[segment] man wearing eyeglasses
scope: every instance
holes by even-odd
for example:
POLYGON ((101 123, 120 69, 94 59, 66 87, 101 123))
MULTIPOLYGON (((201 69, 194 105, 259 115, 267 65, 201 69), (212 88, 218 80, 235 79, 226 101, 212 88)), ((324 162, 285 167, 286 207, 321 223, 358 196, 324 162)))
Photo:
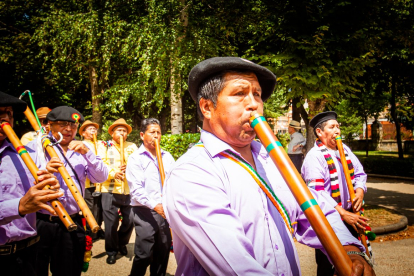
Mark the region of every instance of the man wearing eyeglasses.
MULTIPOLYGON (((45 211, 41 211, 37 213, 37 226, 41 241, 38 246, 36 269, 37 275, 48 275, 49 268, 52 274, 61 275, 80 275, 82 268, 85 249, 85 231, 82 222, 82 218, 79 214, 80 209, 61 176, 58 172, 57 168, 64 165, 83 197, 85 190, 85 181, 87 177, 94 183, 100 183, 106 180, 108 176, 108 169, 101 159, 81 141, 74 140, 79 124, 84 121, 83 115, 75 109, 67 106, 61 106, 55 108, 47 115, 46 119, 50 125, 50 134, 53 141, 60 141, 57 145, 53 146, 59 156, 60 161, 53 158, 50 160, 51 164, 47 166, 47 170, 54 173, 58 179, 64 194, 60 199, 63 205, 78 227, 76 231, 69 232, 58 218, 45 211)), ((38 166, 43 166, 41 161, 43 157, 47 160, 51 159, 48 155, 42 156, 43 152, 36 152, 37 157, 36 160, 38 166)))

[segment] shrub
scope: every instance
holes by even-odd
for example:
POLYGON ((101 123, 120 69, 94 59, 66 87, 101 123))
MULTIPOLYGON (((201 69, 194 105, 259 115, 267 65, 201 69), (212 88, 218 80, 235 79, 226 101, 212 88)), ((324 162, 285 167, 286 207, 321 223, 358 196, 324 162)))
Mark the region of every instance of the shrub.
POLYGON ((190 144, 193 143, 197 143, 200 139, 200 133, 186 133, 184 134, 173 135, 169 134, 163 135, 161 139, 161 148, 171 153, 172 155, 176 160, 187 151, 190 144))
POLYGON ((401 159, 395 158, 386 158, 379 156, 371 156, 369 157, 359 157, 366 173, 377 174, 390 175, 410 177, 414 177, 414 159, 412 158, 401 159))

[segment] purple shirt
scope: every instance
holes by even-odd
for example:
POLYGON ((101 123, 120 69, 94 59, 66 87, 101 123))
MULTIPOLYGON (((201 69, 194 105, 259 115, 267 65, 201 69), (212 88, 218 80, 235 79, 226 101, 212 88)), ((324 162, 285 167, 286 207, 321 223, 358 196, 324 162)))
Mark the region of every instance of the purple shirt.
MULTIPOLYGON (((229 145, 208 132, 202 130, 201 137, 204 147, 193 147, 177 161, 166 181, 163 198, 164 210, 173 232, 174 250, 178 265, 176 275, 293 275, 294 268, 299 269, 299 259, 292 239, 277 210, 248 172, 239 165, 219 154, 225 150, 229 150, 239 155, 229 145)), ((297 241, 315 248, 323 247, 278 170, 261 144, 253 140, 251 147, 258 174, 272 187, 277 196, 283 203, 291 219, 297 241)), ((311 191, 343 245, 353 244, 363 250, 362 245, 351 235, 342 222, 339 215, 328 201, 334 200, 327 194, 311 191)), ((295 275, 300 274, 297 269, 295 275)))
MULTIPOLYGON (((66 161, 62 154, 58 148, 56 148, 61 146, 54 146, 54 148, 65 167, 81 194, 84 195, 86 177, 88 178, 94 183, 100 183, 105 181, 108 177, 109 172, 107 167, 99 156, 96 156, 92 150, 83 155, 68 149, 65 156, 69 160, 79 179, 79 183, 72 169, 66 161)), ((60 190, 65 194, 58 199, 62 204, 70 216, 80 211, 79 207, 66 184, 59 173, 54 173, 60 184, 61 188, 60 190)), ((39 154, 36 150, 35 161, 38 166, 44 168, 45 164, 40 162, 39 154)), ((41 213, 50 214, 47 210, 40 210, 41 213)), ((46 160, 49 161, 50 157, 46 152, 46 160)))
MULTIPOLYGON (((36 214, 32 213, 28 214, 23 217, 20 216, 18 210, 20 200, 30 188, 33 185, 34 179, 24 163, 14 148, 13 145, 6 140, 4 140, 0 148, 0 245, 25 239, 36 235, 36 214)), ((26 148, 29 153, 33 153, 33 151, 27 147, 26 148)))
MULTIPOLYGON (((131 206, 145 206, 152 209, 158 204, 162 203, 161 197, 162 187, 157 158, 152 156, 146 149, 144 145, 142 144, 139 149, 132 154, 129 158, 126 170, 126 178, 129 186, 131 198, 131 206)), ((165 173, 167 174, 171 169, 175 161, 171 154, 167 151, 161 150, 162 159, 165 173)))
MULTIPOLYGON (((320 148, 316 145, 316 141, 314 147, 307 153, 302 166, 301 173, 306 183, 319 179, 323 179, 324 184, 323 188, 330 196, 332 192, 331 187, 330 175, 327 163, 320 148)), ((353 207, 349 201, 350 197, 342 165, 340 161, 338 151, 331 150, 327 148, 332 158, 336 168, 338 176, 341 201, 342 202, 342 206, 345 210, 349 210, 353 207)), ((359 160, 345 144, 343 144, 344 150, 348 155, 354 167, 354 189, 361 188, 365 191, 363 192, 366 193, 367 189, 366 185, 367 177, 359 160)), ((334 208, 338 203, 335 201, 333 204, 334 208)))

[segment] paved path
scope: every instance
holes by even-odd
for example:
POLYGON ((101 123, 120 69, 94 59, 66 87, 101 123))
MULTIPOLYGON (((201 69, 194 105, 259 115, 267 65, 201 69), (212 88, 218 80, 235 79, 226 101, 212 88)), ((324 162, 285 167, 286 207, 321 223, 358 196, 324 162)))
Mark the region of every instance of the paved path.
MULTIPOLYGON (((408 217, 409 225, 414 225, 414 182, 398 180, 375 178, 368 178, 368 192, 366 198, 367 204, 375 204, 390 208, 402 213, 408 217)), ((412 257, 414 250, 414 239, 406 239, 397 241, 378 242, 372 243, 373 250, 375 255, 375 261, 376 265, 375 269, 378 276, 399 275, 414 275, 414 258, 412 257)), ((126 257, 118 255, 117 264, 111 265, 106 264, 106 255, 104 251, 104 241, 101 240, 94 243, 93 253, 94 255, 90 263, 90 270, 84 275, 117 275, 115 276, 129 275, 132 264, 135 235, 134 232, 128 245, 129 254, 126 257)), ((311 275, 316 275, 316 266, 314 260, 314 250, 300 244, 296 244, 300 259, 302 275, 306 276, 311 275)), ((170 276, 175 274, 176 266, 174 255, 170 253, 170 260, 167 272, 170 276)))

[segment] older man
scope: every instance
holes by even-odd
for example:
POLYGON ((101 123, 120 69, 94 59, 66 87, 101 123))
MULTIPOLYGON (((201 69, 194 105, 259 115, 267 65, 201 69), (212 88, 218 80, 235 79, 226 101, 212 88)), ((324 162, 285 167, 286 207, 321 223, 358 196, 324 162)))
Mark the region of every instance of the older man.
MULTIPOLYGON (((103 222, 101 196, 100 197, 101 184, 92 182, 87 178, 85 182, 85 193, 84 197, 85 201, 92 212, 99 226, 101 226, 102 222, 103 222)), ((79 133, 82 137, 84 142, 97 156, 99 151, 100 152, 99 148, 104 147, 102 141, 94 140, 94 136, 96 138, 99 125, 89 120, 86 120, 79 129, 79 133)), ((103 230, 101 229, 96 233, 91 233, 88 225, 87 224, 88 233, 94 241, 100 238, 104 239, 105 235, 103 230)))
POLYGON ((302 149, 306 144, 306 140, 302 134, 300 132, 301 127, 300 122, 293 120, 290 121, 288 128, 288 132, 290 135, 290 142, 288 146, 288 155, 292 161, 292 162, 298 171, 299 172, 301 171, 301 167, 303 162, 303 156, 302 149))
MULTIPOLYGON (((135 247, 135 255, 130 275, 132 276, 145 275, 148 266, 150 266, 151 275, 165 275, 167 267, 171 242, 171 236, 168 223, 165 219, 164 209, 161 201, 162 195, 162 186, 159 169, 154 140, 161 141, 161 133, 160 122, 154 118, 149 118, 141 121, 141 129, 140 136, 143 143, 139 149, 131 156, 126 170, 126 174, 131 193, 131 205, 133 206, 135 230, 136 234, 135 247)), ((175 161, 171 154, 167 151, 161 150, 162 162, 167 174, 175 161)))
POLYGON ((130 197, 130 193, 125 174, 126 167, 129 157, 134 151, 138 149, 134 143, 125 141, 133 128, 122 118, 115 121, 108 129, 109 134, 112 136, 112 140, 105 143, 104 152, 100 154, 110 170, 109 175, 105 182, 101 184, 102 200, 103 216, 105 228, 105 249, 108 256, 106 262, 113 265, 116 261, 116 256, 119 250, 122 256, 128 254, 126 246, 128 244, 133 228, 133 217, 130 197), (120 210, 122 217, 122 222, 118 230, 119 220, 118 210, 120 210), (123 140, 123 149, 119 148, 121 139, 123 140), (121 161, 121 152, 123 151, 124 160, 121 161))
MULTIPOLYGON (((77 225, 77 230, 69 233, 58 217, 45 211, 41 211, 37 213, 37 222, 38 232, 41 238, 38 248, 36 270, 38 275, 48 275, 50 268, 51 274, 62 275, 80 275, 82 270, 83 261, 85 249, 85 230, 82 222, 82 218, 79 214, 80 209, 69 189, 58 172, 56 167, 64 165, 76 185, 78 190, 84 195, 86 177, 95 183, 103 182, 108 177, 108 169, 100 158, 81 141, 74 140, 79 124, 84 121, 83 115, 75 109, 67 106, 61 106, 53 109, 46 117, 50 125, 50 137, 52 141, 56 141, 60 140, 59 144, 53 146, 57 153, 60 160, 51 159, 52 166, 47 166, 48 170, 55 173, 61 185, 61 188, 64 194, 60 200, 72 219, 77 225)), ((43 166, 41 160, 44 158, 49 159, 49 155, 43 156, 43 152, 36 151, 36 161, 39 166, 43 166)))
MULTIPOLYGON (((36 229, 36 211, 43 209, 55 214, 53 208, 46 203, 63 195, 63 193, 54 189, 59 189, 59 185, 55 177, 46 171, 37 171, 40 182, 34 185, 34 179, 12 144, 8 140, 2 128, 0 126, 0 266, 2 275, 36 275, 35 271, 36 253, 36 246, 39 240, 36 229), (41 190, 47 185, 51 185, 52 190, 41 190)), ((26 110, 26 103, 14 97, 0 91, 0 123, 9 123, 13 128, 14 114, 19 114, 26 110)), ((26 147, 26 149, 30 154, 34 153, 30 148, 26 147)))
MULTIPOLYGON (((322 245, 280 174, 262 145, 254 140, 256 134, 248 122, 252 111, 263 112, 263 102, 272 94, 276 81, 275 76, 267 69, 246 60, 234 57, 223 57, 205 60, 194 67, 189 75, 189 90, 192 97, 196 102, 203 121, 203 129, 200 143, 192 148, 177 161, 170 174, 164 187, 163 201, 164 211, 173 231, 175 256, 178 264, 176 273, 182 275, 300 275, 300 266, 290 230, 294 230, 298 241, 313 247, 322 249, 322 245), (277 208, 272 204, 276 199, 270 200, 261 188, 266 182, 285 208, 277 208)), ((342 223, 338 214, 332 206, 332 197, 312 191, 313 195, 327 218, 354 264, 354 272, 360 275, 365 270, 366 275, 371 275, 371 267, 360 254, 364 249, 358 240, 353 237, 342 223)))
MULTIPOLYGON (((358 238, 357 228, 364 230, 368 226, 366 218, 352 212, 352 204, 354 204, 358 212, 361 209, 364 196, 367 190, 366 183, 367 177, 359 160, 346 145, 343 145, 349 169, 352 174, 352 179, 356 196, 355 201, 351 203, 343 168, 340 159, 335 138, 340 135, 340 127, 337 118, 337 114, 332 111, 328 111, 317 114, 310 122, 310 126, 313 127, 315 135, 317 139, 314 146, 307 154, 302 167, 302 175, 308 186, 318 191, 324 191, 331 195, 335 201, 333 206, 339 213, 345 224, 354 236, 358 238)), ((325 255, 320 251, 316 250, 316 259, 318 266, 318 275, 333 275, 334 271, 325 255)))
MULTIPOLYGON (((36 110, 36 114, 39 119, 41 126, 45 128, 46 129, 46 133, 50 131, 48 122, 45 119, 47 115, 51 110, 50 108, 46 107, 42 107, 36 110)), ((31 131, 24 134, 21 139, 21 143, 24 145, 26 145, 30 142, 37 139, 37 134, 35 131, 31 131)))

